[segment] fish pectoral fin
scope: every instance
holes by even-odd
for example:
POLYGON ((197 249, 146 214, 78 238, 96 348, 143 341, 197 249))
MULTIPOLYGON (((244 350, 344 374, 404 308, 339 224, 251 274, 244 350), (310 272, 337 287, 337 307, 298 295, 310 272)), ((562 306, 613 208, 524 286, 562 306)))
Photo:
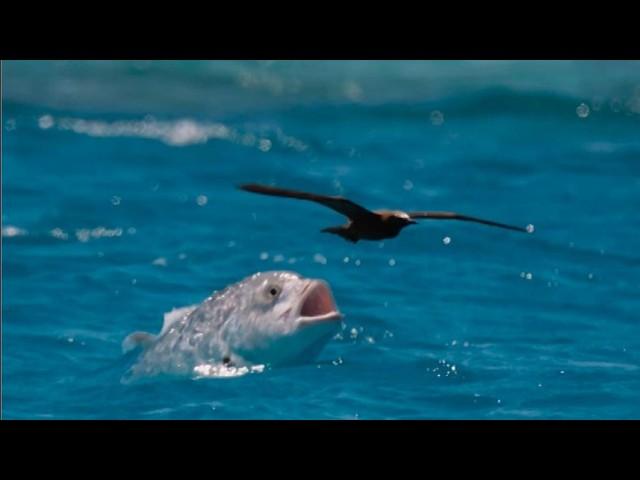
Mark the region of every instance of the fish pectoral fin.
POLYGON ((122 347, 123 353, 127 353, 138 348, 145 348, 149 346, 152 341, 157 337, 149 333, 145 332, 134 332, 125 338, 122 343, 122 347))
POLYGON ((164 333, 172 324, 190 314, 194 310, 196 309, 198 305, 190 305, 190 306, 174 309, 164 314, 164 322, 160 334, 164 333))

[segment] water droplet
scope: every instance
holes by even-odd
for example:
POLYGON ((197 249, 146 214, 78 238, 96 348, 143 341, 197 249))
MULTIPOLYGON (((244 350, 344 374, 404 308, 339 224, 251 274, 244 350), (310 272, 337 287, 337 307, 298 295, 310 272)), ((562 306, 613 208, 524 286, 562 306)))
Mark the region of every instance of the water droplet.
POLYGON ((152 265, 165 267, 166 265, 167 267, 167 259, 163 257, 158 257, 160 258, 157 258, 152 261, 152 265))
POLYGON ((403 189, 407 191, 409 191, 413 189, 413 181, 412 183, 411 180, 406 179, 403 184, 403 189))
POLYGON ((127 229, 127 233, 130 235, 135 235, 137 231, 135 227, 130 227, 127 229))
POLYGON ((443 124, 444 122, 444 115, 438 110, 436 110, 430 113, 430 120, 433 125, 435 126, 439 126, 443 124))
POLYGON ((68 234, 61 229, 59 228, 54 228, 54 229, 50 231, 50 233, 52 237, 64 240, 68 239, 68 234))
POLYGON ((113 196, 111 199, 111 201, 112 205, 116 206, 120 205, 121 201, 121 198, 118 196, 113 196))
POLYGON ((8 119, 5 123, 5 128, 7 131, 11 131, 15 130, 16 126, 16 122, 15 119, 8 119))
POLYGON ((75 231, 76 235, 76 236, 79 241, 85 243, 89 241, 90 235, 90 231, 87 229, 79 229, 75 231))
POLYGON ((392 258, 388 261, 388 264, 393 267, 394 266, 396 265, 396 260, 392 258))
POLYGON ((590 111, 589 107, 585 103, 581 103, 576 109, 576 112, 579 118, 585 118, 589 116, 590 111))
POLYGON ((593 273, 589 273, 588 275, 588 279, 591 280, 595 277, 594 276, 593 273))
POLYGON ((319 263, 324 265, 327 264, 327 259, 322 254, 318 253, 316 253, 313 258, 314 262, 319 263))
POLYGON ((269 254, 266 252, 261 252, 259 256, 260 259, 263 260, 267 260, 269 258, 269 254))
POLYGON ((360 258, 359 260, 358 258, 355 262, 356 267, 357 266, 360 266, 361 264, 360 258))
POLYGON ((531 280, 533 276, 532 273, 527 273, 525 277, 527 280, 531 280))
POLYGON ((271 140, 267 139, 262 139, 259 141, 259 145, 258 148, 263 152, 267 152, 271 150, 272 144, 271 140))
POLYGON ((52 116, 50 115, 44 115, 39 118, 38 123, 39 128, 43 129, 47 129, 51 128, 54 124, 54 120, 52 116))
POLYGON ((565 372, 566 371, 562 370, 561 369, 560 374, 564 374, 565 372))
POLYGON ((469 346, 469 342, 465 341, 463 344, 464 347, 468 347, 469 346))
POLYGON ((347 81, 343 86, 343 92, 346 98, 354 102, 360 100, 363 96, 363 91, 361 87, 356 82, 352 81, 347 81))
POLYGON ((344 257, 343 262, 345 263, 349 263, 350 260, 348 256, 346 257, 344 257))
POLYGON ((187 257, 188 256, 184 253, 180 253, 178 256, 179 259, 182 260, 186 259, 187 257))
POLYGON ((526 227, 526 231, 529 233, 533 233, 535 230, 535 226, 532 224, 528 224, 526 227))
POLYGON ((451 242, 451 238, 448 236, 447 236, 443 238, 442 241, 444 245, 449 245, 451 242))
POLYGON ((208 199, 207 196, 203 195, 199 195, 196 200, 196 201, 199 206, 203 206, 207 204, 208 203, 208 199))
POLYGON ((278 254, 274 256, 273 259, 274 262, 277 263, 284 261, 285 258, 284 255, 280 254, 278 254))
POLYGON ((131 284, 134 285, 138 284, 137 283, 137 279, 135 278, 131 280, 131 284))

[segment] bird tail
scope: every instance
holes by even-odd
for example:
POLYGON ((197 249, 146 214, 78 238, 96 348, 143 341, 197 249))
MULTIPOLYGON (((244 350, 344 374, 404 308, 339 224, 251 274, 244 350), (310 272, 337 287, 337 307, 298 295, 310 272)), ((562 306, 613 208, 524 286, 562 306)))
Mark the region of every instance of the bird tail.
POLYGON ((335 234, 355 244, 358 240, 358 238, 352 235, 350 230, 345 228, 342 225, 337 227, 328 227, 321 230, 322 232, 335 234))

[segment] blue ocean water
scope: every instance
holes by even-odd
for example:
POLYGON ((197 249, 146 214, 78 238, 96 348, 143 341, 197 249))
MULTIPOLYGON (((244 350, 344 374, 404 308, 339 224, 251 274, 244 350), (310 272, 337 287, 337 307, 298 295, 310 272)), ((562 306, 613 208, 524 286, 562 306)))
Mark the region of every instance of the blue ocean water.
POLYGON ((59 62, 2 62, 2 416, 14 419, 640 419, 640 220, 640 62, 59 62), (257 271, 285 269, 328 281, 344 318, 343 329, 314 363, 219 379, 168 378, 126 385, 119 381, 132 359, 121 354, 121 340, 133 330, 160 331, 164 311, 202 301, 212 292, 257 271), (314 204, 253 195, 234 188, 244 182, 260 182, 331 194, 342 194, 370 208, 453 210, 508 223, 535 225, 535 234, 527 235, 461 222, 423 222, 390 241, 350 244, 319 229, 342 223, 340 215, 314 204))

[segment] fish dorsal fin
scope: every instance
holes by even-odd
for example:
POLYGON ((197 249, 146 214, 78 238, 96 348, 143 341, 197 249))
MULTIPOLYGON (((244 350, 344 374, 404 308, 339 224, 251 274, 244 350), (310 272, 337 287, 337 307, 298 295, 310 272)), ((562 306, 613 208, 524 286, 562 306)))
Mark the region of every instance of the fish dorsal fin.
POLYGON ((171 325, 177 321, 182 319, 191 313, 198 305, 192 305, 190 306, 174 309, 164 314, 164 321, 162 329, 160 333, 161 334, 168 330, 171 325))
POLYGON ((138 348, 147 348, 156 337, 150 333, 144 332, 139 332, 132 333, 125 338, 122 344, 123 353, 129 352, 138 348))

